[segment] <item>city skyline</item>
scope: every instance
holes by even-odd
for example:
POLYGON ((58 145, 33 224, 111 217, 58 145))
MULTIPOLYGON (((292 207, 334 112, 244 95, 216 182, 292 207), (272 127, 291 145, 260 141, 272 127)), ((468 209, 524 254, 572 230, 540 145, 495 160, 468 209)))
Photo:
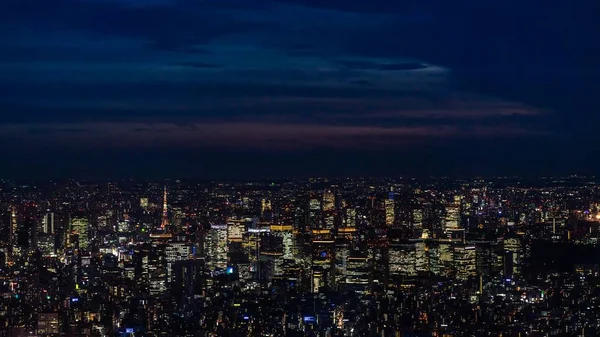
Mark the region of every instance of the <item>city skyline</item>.
POLYGON ((568 176, 523 180, 518 178, 440 179, 328 179, 322 178, 243 182, 239 181, 188 182, 177 180, 98 182, 71 180, 28 184, 0 181, 0 335, 29 337, 70 335, 99 337, 176 336, 306 336, 313 337, 404 336, 441 336, 558 335, 595 336, 600 330, 597 307, 600 303, 600 183, 589 177, 568 176))

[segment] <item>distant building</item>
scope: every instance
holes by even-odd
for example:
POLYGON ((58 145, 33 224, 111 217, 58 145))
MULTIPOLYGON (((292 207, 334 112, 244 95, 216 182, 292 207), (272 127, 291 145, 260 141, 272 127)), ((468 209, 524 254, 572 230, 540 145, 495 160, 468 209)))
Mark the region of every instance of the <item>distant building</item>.
POLYGON ((71 219, 71 235, 75 237, 78 243, 78 247, 81 249, 87 249, 89 245, 89 223, 88 219, 81 216, 76 216, 71 219))

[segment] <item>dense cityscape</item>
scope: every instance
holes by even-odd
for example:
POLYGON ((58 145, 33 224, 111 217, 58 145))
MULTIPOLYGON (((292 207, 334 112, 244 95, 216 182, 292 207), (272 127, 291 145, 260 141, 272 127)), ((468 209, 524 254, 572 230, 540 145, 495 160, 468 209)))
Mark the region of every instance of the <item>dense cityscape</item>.
POLYGON ((440 179, 320 179, 241 182, 189 182, 174 180, 149 183, 132 181, 96 182, 72 181, 29 184, 2 181, 0 190, 1 268, 0 336, 423 336, 593 336, 600 333, 599 231, 600 219, 600 187, 594 178, 572 176, 524 181, 516 178, 440 179))

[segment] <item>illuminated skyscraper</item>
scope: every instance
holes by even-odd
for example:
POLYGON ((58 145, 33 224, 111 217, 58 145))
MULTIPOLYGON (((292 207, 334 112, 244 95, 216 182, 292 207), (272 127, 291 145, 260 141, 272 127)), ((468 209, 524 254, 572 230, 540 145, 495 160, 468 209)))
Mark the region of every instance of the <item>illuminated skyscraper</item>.
POLYGON ((271 201, 266 199, 262 199, 261 204, 261 215, 263 215, 264 216, 266 212, 270 212, 272 210, 272 206, 271 201))
POLYGON ((389 270, 390 276, 400 276, 409 277, 416 276, 417 272, 416 265, 416 247, 415 243, 408 243, 406 244, 394 244, 390 245, 389 250, 389 270))
POLYGON ((413 226, 414 230, 418 232, 422 231, 423 227, 423 210, 419 208, 413 210, 413 226))
POLYGON ((323 196, 322 209, 324 212, 333 211, 335 210, 335 195, 329 190, 328 190, 324 192, 323 196))
POLYGON ((37 321, 37 333, 40 335, 59 335, 59 313, 39 313, 37 321))
POLYGON ((88 236, 89 228, 89 221, 85 217, 81 216, 71 218, 71 231, 72 235, 76 236, 79 244, 79 249, 87 249, 89 244, 88 236))
POLYGON ((315 198, 311 198, 309 201, 309 210, 307 220, 307 224, 308 226, 311 230, 318 229, 320 225, 321 206, 319 200, 315 198))
POLYGON ((393 192, 389 192, 388 198, 386 199, 384 204, 385 208, 385 220, 386 226, 390 226, 394 225, 395 219, 395 205, 394 194, 393 192))
POLYGON ((226 269, 228 262, 228 225, 212 225, 205 242, 206 261, 206 265, 209 270, 226 269))
POLYGON ((371 261, 368 257, 368 252, 365 252, 353 249, 349 251, 346 264, 345 284, 349 287, 358 290, 364 291, 369 284, 370 279, 371 261))
POLYGON ((50 212, 45 215, 43 219, 42 224, 41 232, 44 233, 50 234, 54 234, 55 230, 55 214, 52 212, 50 212))
POLYGON ((9 260, 12 260, 16 256, 20 255, 20 247, 19 247, 17 234, 18 232, 18 220, 17 216, 16 207, 12 206, 11 209, 10 223, 9 232, 9 260))
POLYGON ((461 228, 460 227, 460 207, 457 205, 449 205, 447 206, 446 207, 446 216, 444 220, 444 231, 461 228))
POLYGON ((246 232, 246 224, 248 220, 244 219, 245 220, 232 220, 228 221, 227 228, 227 238, 228 242, 242 242, 244 235, 246 232))
POLYGON ((142 258, 142 271, 144 279, 147 282, 149 294, 153 296, 160 296, 166 291, 167 273, 166 245, 161 244, 154 244, 147 248, 147 250, 143 253, 147 253, 142 258))
POLYGON ((415 247, 416 251, 416 269, 417 273, 424 273, 429 272, 429 263, 427 254, 428 252, 428 248, 425 242, 421 240, 416 243, 415 247))
POLYGON ((319 289, 324 286, 325 286, 327 273, 324 271, 322 267, 321 267, 316 266, 311 269, 311 292, 314 293, 319 293, 319 289))
POLYGON ((356 227, 357 219, 357 214, 356 209, 352 207, 344 208, 341 223, 341 227, 337 229, 339 235, 351 236, 355 234, 357 229, 356 227))
POLYGON ((454 265, 456 269, 456 276, 458 279, 465 280, 476 275, 476 250, 475 246, 457 245, 453 247, 454 253, 454 265))
POLYGON ((504 258, 511 259, 510 267, 512 267, 511 274, 513 276, 520 275, 521 271, 521 267, 523 260, 523 256, 524 256, 522 240, 519 238, 506 238, 504 241, 504 249, 507 253, 504 258))
POLYGON ((342 283, 345 283, 347 268, 348 259, 350 255, 350 250, 348 244, 340 242, 341 243, 336 244, 335 261, 335 284, 338 285, 342 283))
POLYGON ((191 250, 190 245, 186 242, 170 242, 165 245, 166 265, 167 278, 171 283, 173 280, 173 269, 172 267, 175 262, 183 260, 187 260, 190 258, 191 250))
POLYGON ((149 204, 148 199, 149 198, 141 198, 140 201, 140 207, 144 209, 147 209, 149 204))

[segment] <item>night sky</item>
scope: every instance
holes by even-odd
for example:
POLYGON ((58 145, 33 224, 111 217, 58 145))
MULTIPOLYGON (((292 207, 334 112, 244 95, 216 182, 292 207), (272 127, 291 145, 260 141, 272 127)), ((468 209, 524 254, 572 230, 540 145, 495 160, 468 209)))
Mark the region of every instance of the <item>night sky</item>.
POLYGON ((258 177, 388 175, 426 176, 594 174, 600 166, 600 139, 596 131, 600 126, 600 22, 598 1, 512 0, 146 0, 2 0, 0 6, 0 178, 117 177, 250 178, 258 177))

